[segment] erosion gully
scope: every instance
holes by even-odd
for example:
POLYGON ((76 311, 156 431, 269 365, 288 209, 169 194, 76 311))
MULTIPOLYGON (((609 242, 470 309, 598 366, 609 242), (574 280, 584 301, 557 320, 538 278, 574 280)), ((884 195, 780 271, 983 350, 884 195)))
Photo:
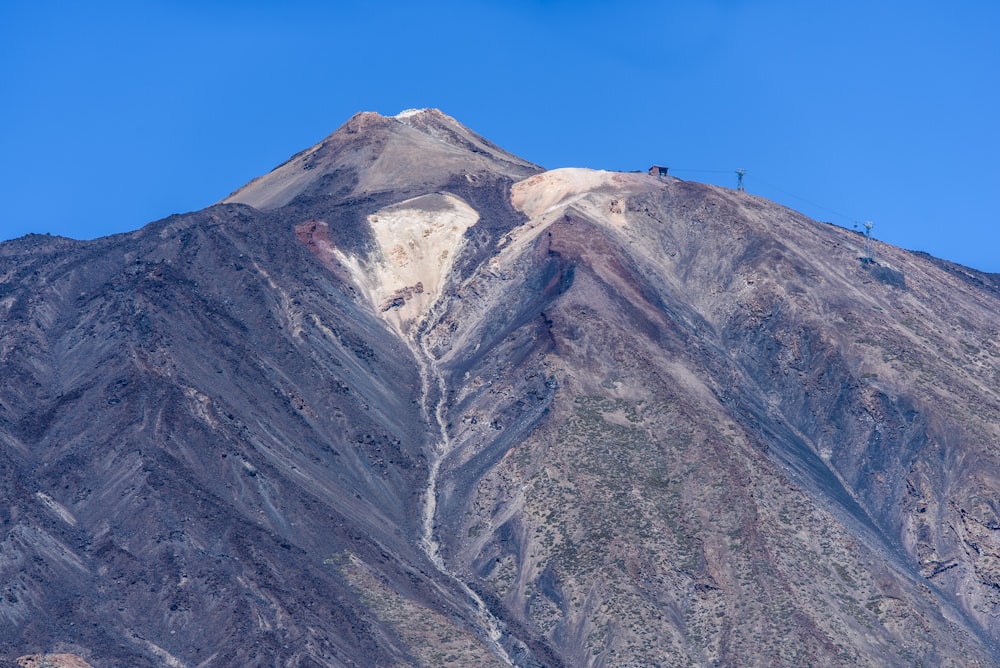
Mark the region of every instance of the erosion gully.
POLYGON ((489 609, 482 598, 446 564, 441 554, 441 544, 435 532, 437 505, 437 486, 442 463, 454 447, 448 432, 446 415, 447 405, 447 387, 445 378, 439 367, 438 361, 431 352, 427 337, 435 318, 429 317, 412 335, 403 337, 411 349, 418 364, 421 381, 421 408, 426 420, 436 429, 437 439, 429 449, 429 473, 423 495, 421 548, 440 573, 454 582, 468 597, 475 607, 479 622, 489 640, 492 651, 509 666, 516 666, 501 643, 504 635, 501 622, 489 609))

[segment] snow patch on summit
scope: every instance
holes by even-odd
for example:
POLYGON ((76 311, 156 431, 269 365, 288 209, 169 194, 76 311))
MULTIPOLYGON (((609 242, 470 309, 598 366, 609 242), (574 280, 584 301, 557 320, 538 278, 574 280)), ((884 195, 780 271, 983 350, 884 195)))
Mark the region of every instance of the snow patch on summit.
POLYGON ((403 119, 411 117, 422 113, 429 110, 425 108, 422 109, 412 108, 401 111, 393 118, 399 119, 403 119))

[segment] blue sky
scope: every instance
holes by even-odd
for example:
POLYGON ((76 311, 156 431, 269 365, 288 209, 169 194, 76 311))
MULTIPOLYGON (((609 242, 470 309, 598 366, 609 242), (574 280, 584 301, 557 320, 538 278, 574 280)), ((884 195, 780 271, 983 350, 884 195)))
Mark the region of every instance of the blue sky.
POLYGON ((735 168, 745 168, 747 190, 842 226, 872 220, 876 238, 989 271, 1000 272, 996 195, 1000 179, 1000 4, 992 0, 807 2, 800 0, 513 1, 489 2, 153 1, 79 3, 38 1, 0 3, 0 240, 40 231, 83 239, 134 229, 163 216, 205 207, 333 131, 357 110, 394 114, 411 107, 437 107, 505 148, 546 167, 579 166, 627 171, 665 163, 680 177, 735 187, 735 168))

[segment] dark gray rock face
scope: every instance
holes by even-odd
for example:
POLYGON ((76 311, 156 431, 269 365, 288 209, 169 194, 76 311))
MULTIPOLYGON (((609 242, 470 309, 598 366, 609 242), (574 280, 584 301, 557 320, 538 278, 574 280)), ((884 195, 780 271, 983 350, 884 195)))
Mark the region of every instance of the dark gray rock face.
POLYGON ((30 238, 4 245, 4 264, 16 272, 6 284, 10 306, 4 327, 3 433, 5 595, 2 605, 5 651, 40 649, 68 641, 90 648, 96 660, 133 665, 162 665, 143 638, 187 662, 218 655, 219 666, 312 658, 322 664, 338 657, 384 656, 379 627, 325 560, 348 549, 403 571, 420 557, 403 529, 413 524, 413 504, 425 476, 425 427, 412 407, 417 374, 412 360, 295 239, 277 246, 261 243, 270 233, 266 219, 247 207, 227 206, 150 225, 137 234, 84 244, 30 238), (292 617, 301 631, 293 650, 285 651, 292 617))
POLYGON ((151 223, 137 232, 86 242, 34 235, 0 244, 0 658, 43 652, 76 653, 94 666, 671 665, 994 665, 999 661, 1000 513, 1000 298, 995 277, 900 249, 880 246, 875 265, 858 262, 862 239, 747 194, 643 174, 541 169, 503 151, 438 111, 426 110, 390 118, 361 113, 322 142, 206 210, 151 223))

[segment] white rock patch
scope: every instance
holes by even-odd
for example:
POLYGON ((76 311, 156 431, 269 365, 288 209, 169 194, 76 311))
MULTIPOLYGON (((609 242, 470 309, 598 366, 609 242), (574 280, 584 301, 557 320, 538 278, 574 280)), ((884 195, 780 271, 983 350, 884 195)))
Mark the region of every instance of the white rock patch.
POLYGON ((512 204, 530 218, 536 218, 565 205, 583 195, 606 186, 612 186, 616 177, 623 176, 619 173, 579 168, 563 168, 545 172, 528 178, 515 184, 512 189, 512 204))
POLYGON ((337 251, 339 261, 349 268, 357 285, 362 289, 377 311, 403 335, 417 325, 441 293, 442 285, 465 243, 464 232, 478 221, 479 214, 461 199, 446 193, 435 193, 414 198, 385 208, 368 217, 378 248, 366 261, 337 251))
POLYGON ((530 218, 528 222, 512 230, 502 242, 506 254, 516 253, 565 213, 570 207, 585 215, 594 222, 619 231, 624 231, 628 228, 622 195, 655 190, 663 187, 661 182, 644 174, 606 171, 581 168, 561 168, 535 175, 514 184, 511 191, 512 205, 530 218))

